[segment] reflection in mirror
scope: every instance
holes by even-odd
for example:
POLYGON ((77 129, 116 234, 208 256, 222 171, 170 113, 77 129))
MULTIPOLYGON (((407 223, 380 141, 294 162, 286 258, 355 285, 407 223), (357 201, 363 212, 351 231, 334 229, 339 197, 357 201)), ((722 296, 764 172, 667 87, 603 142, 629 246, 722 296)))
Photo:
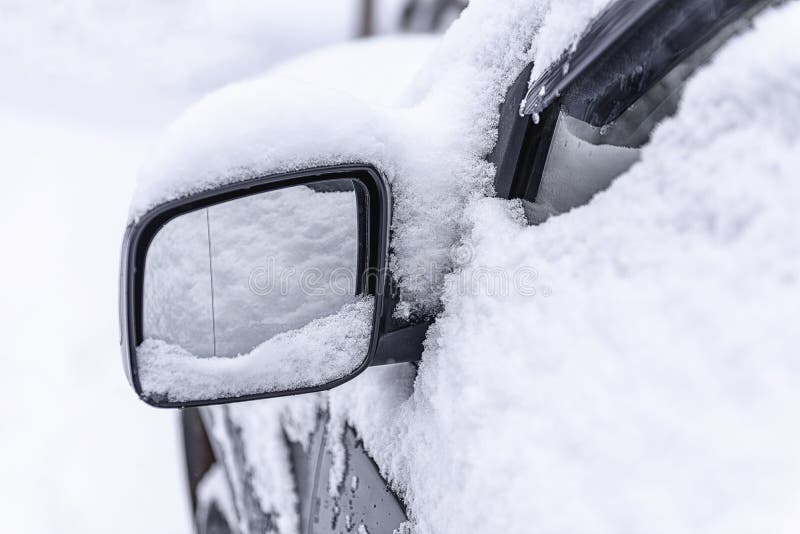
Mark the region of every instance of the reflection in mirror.
POLYGON ((335 180, 269 191, 231 200, 179 216, 166 223, 152 240, 145 262, 143 310, 143 343, 136 349, 141 384, 144 393, 174 401, 208 400, 320 385, 344 377, 359 367, 366 356, 371 332, 373 305, 371 299, 357 296, 359 230, 357 184, 350 180, 335 180))

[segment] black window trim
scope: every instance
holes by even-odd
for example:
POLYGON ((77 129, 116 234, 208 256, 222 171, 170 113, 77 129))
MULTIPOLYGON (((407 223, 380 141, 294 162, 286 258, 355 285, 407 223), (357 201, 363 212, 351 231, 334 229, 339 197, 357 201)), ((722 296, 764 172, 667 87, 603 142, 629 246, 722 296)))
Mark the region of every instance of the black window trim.
POLYGON ((526 68, 509 90, 501 111, 498 141, 488 160, 496 165, 495 188, 498 197, 511 199, 516 197, 535 203, 554 128, 553 124, 572 84, 582 83, 599 68, 623 53, 629 54, 631 46, 638 44, 640 49, 643 35, 649 42, 668 47, 656 63, 648 65, 650 73, 644 83, 627 83, 617 89, 612 88, 598 98, 600 102, 618 99, 625 105, 599 111, 589 105, 582 109, 570 109, 570 114, 595 126, 602 126, 611 122, 680 62, 706 43, 725 27, 751 10, 765 6, 779 4, 781 0, 618 0, 603 11, 588 28, 572 49, 568 50, 533 83, 529 85, 531 65, 526 68), (678 24, 665 24, 677 11, 703 14, 702 18, 687 17, 678 24))
MULTIPOLYGON (((660 80, 663 76, 725 27, 752 9, 778 2, 766 0, 618 0, 601 13, 587 29, 572 50, 568 50, 535 81, 531 84, 521 107, 521 114, 536 116, 550 106, 572 85, 582 77, 588 76, 614 58, 616 52, 621 51, 635 64, 645 57, 636 57, 642 42, 653 43, 646 55, 651 76, 636 80, 631 73, 621 73, 623 83, 616 85, 618 89, 601 96, 607 99, 615 98, 625 100, 628 105, 660 80), (679 24, 669 22, 678 17, 682 18, 679 24)), ((587 114, 583 119, 598 127, 613 120, 615 116, 606 116, 600 120, 587 114)))

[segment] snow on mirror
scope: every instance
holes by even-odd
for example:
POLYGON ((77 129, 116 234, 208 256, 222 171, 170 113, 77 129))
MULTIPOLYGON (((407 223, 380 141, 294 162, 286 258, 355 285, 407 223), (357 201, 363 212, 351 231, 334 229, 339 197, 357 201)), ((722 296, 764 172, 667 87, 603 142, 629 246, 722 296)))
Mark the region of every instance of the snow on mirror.
POLYGON ((332 180, 313 184, 289 187, 235 199, 175 217, 162 227, 154 237, 146 255, 143 294, 143 341, 137 349, 139 377, 144 395, 176 402, 215 400, 318 386, 344 377, 356 370, 367 356, 371 332, 373 305, 371 297, 356 297, 358 270, 358 207, 354 181, 332 180))

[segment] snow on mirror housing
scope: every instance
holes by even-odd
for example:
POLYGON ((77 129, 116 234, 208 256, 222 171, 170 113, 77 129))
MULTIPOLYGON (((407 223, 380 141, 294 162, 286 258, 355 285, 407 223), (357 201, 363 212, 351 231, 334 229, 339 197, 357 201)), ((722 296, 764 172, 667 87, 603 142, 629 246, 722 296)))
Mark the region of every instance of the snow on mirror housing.
POLYGON ((328 389, 351 379, 369 366, 377 347, 383 303, 381 291, 385 284, 390 202, 388 186, 373 168, 365 166, 338 166, 253 179, 162 204, 128 227, 123 248, 120 297, 123 359, 129 381, 142 399, 157 407, 182 407, 266 398, 328 389))

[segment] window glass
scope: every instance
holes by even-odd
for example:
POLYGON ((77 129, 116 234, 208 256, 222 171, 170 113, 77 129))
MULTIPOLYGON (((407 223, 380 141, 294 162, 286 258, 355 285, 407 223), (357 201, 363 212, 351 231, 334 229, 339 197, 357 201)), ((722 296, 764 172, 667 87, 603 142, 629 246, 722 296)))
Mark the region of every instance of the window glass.
MULTIPOLYGON (((551 215, 562 213, 589 202, 595 194, 607 188, 615 178, 623 173, 638 161, 641 148, 648 142, 656 126, 676 112, 686 80, 720 48, 731 36, 749 23, 754 13, 730 24, 683 61, 666 72, 657 83, 639 97, 613 121, 601 126, 596 126, 569 114, 569 106, 561 106, 540 180, 535 203, 526 206, 526 212, 531 223, 541 222, 551 215)), ((592 99, 597 98, 588 82, 579 80, 562 98, 563 102, 592 99)), ((637 69, 647 68, 641 65, 631 67, 637 69)))

